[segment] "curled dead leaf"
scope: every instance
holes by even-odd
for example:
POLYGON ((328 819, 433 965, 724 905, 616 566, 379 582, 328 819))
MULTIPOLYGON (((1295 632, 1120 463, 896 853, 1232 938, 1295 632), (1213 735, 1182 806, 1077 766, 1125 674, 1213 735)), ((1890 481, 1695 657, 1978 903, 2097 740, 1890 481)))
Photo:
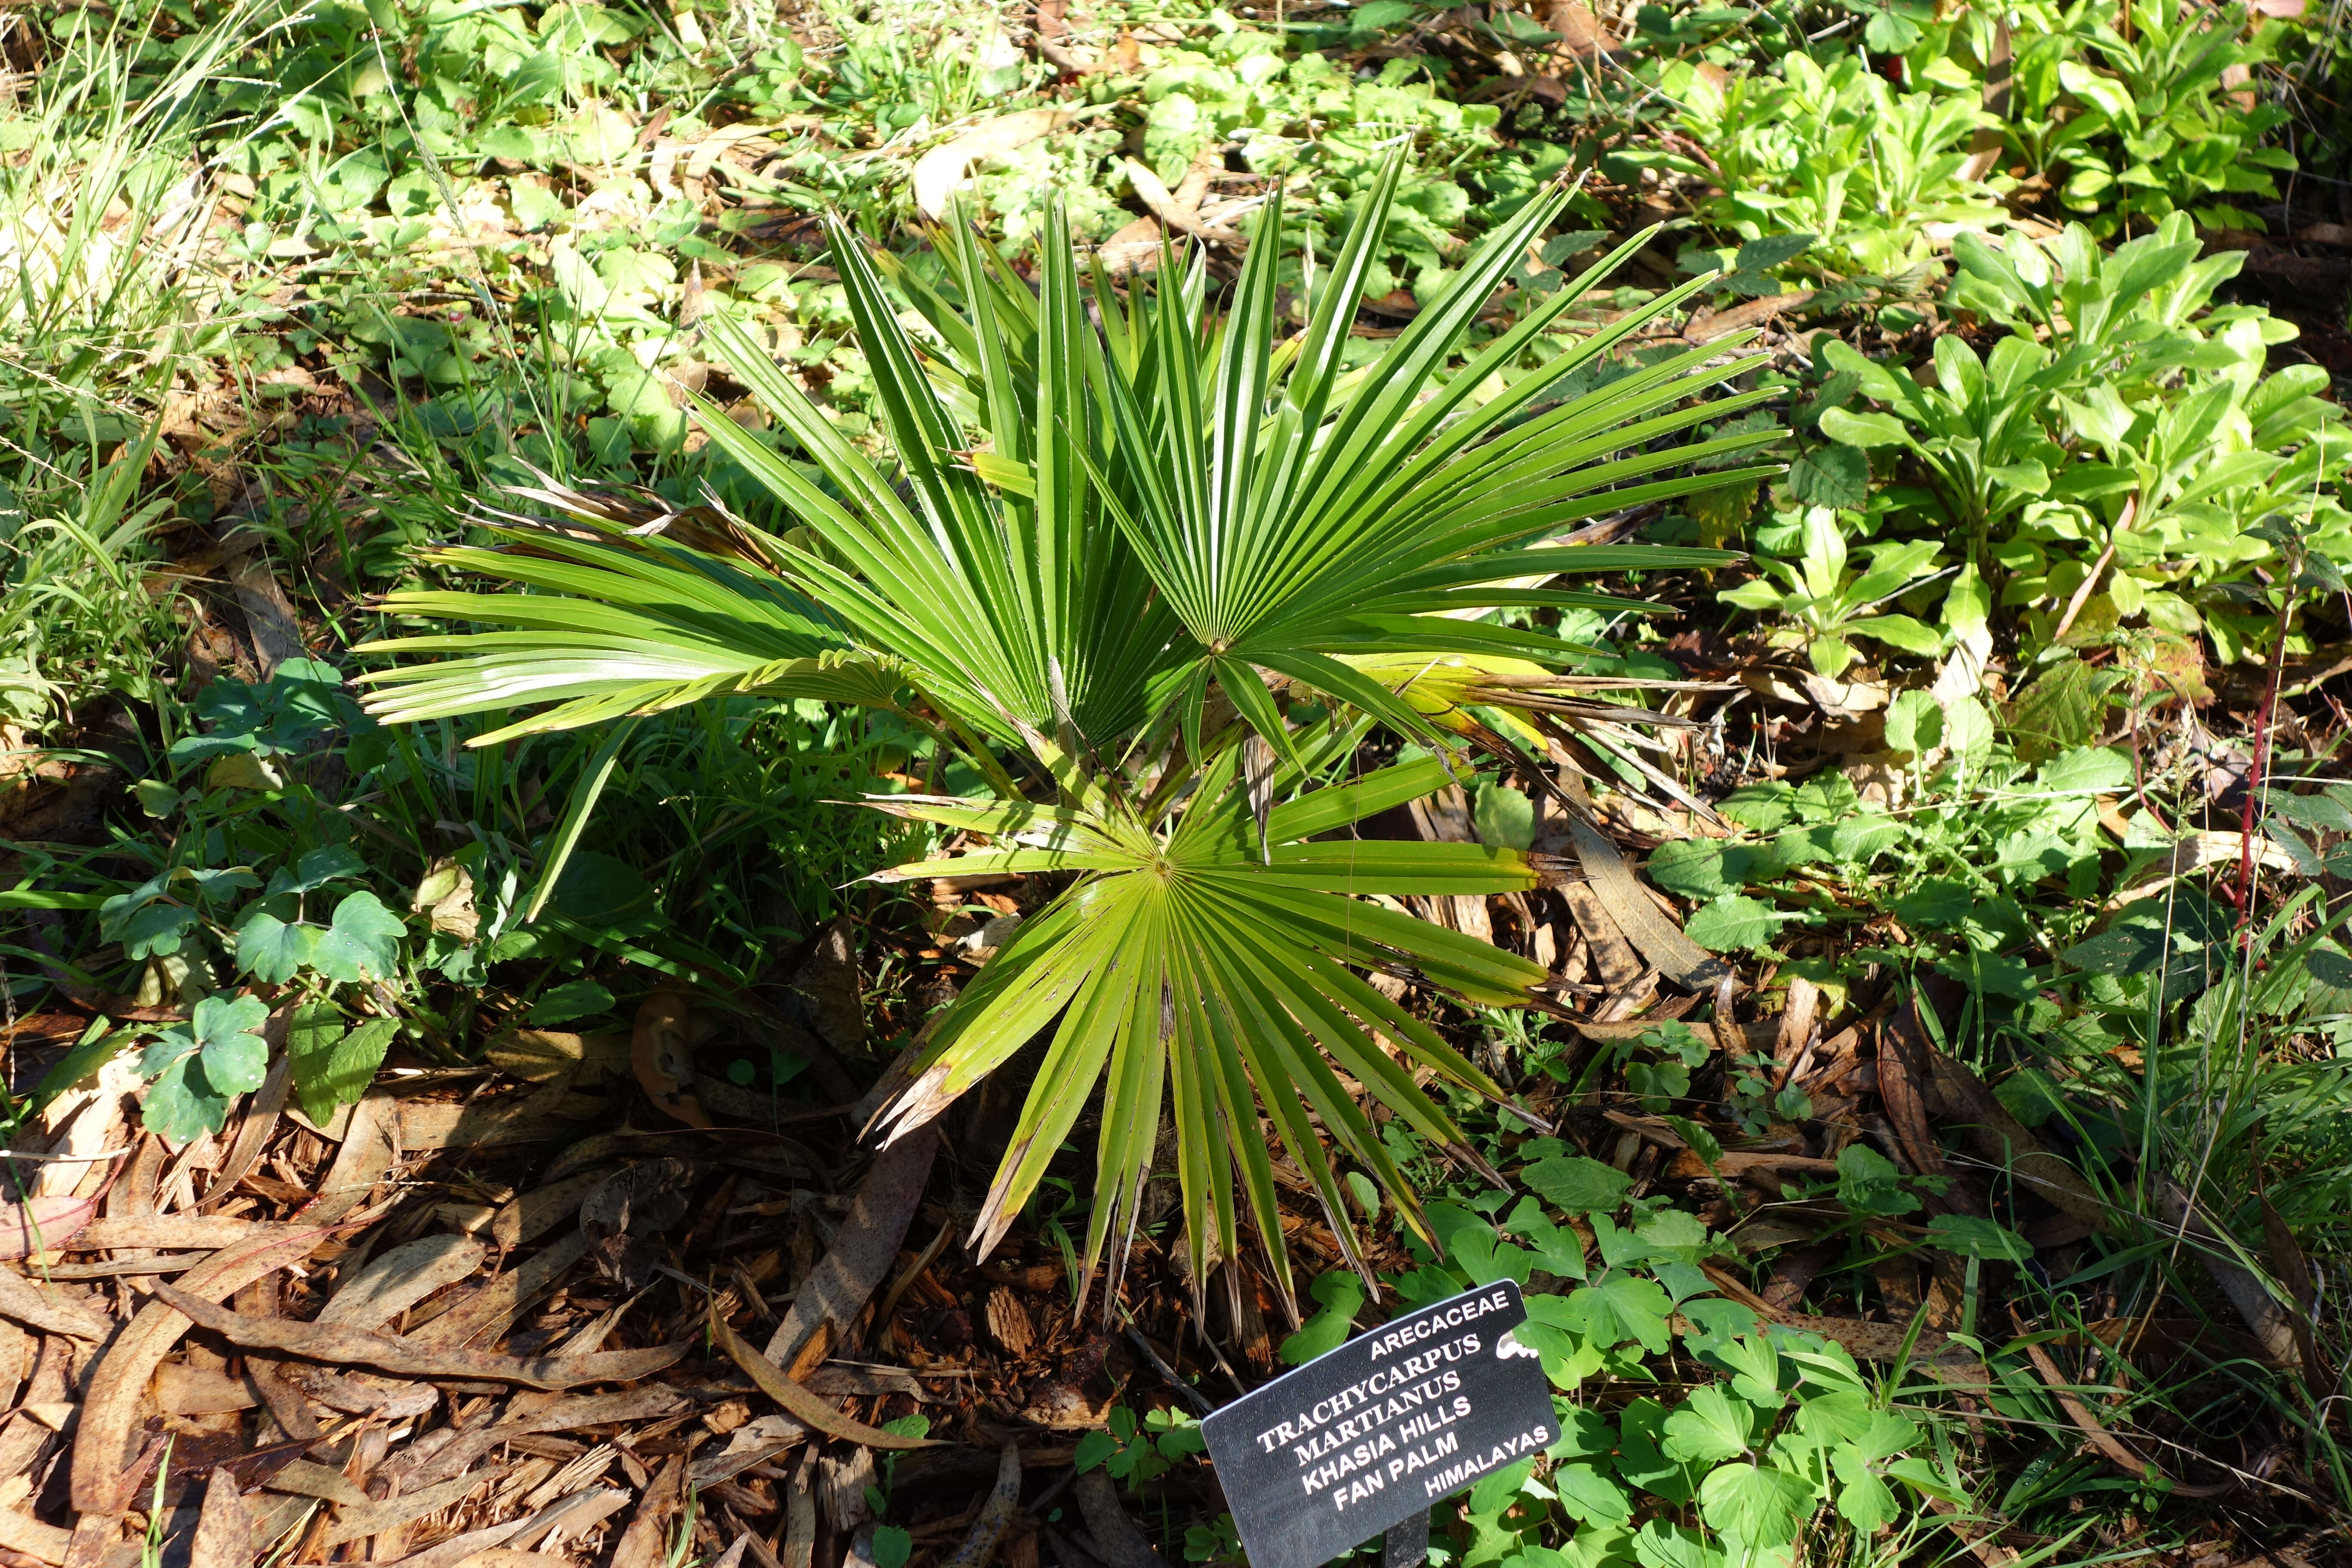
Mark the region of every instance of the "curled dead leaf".
POLYGON ((830 1436, 877 1448, 899 1451, 940 1447, 932 1439, 906 1436, 880 1430, 844 1415, 824 1400, 794 1382, 714 1313, 709 1321, 714 1341, 752 1380, 759 1388, 794 1418, 830 1436))

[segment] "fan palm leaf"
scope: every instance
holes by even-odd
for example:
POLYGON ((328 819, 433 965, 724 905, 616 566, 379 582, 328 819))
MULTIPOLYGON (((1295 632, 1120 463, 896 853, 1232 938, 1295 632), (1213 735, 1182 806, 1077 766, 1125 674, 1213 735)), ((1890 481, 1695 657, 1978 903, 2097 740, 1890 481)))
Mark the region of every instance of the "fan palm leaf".
POLYGON ((928 1029, 907 1087, 878 1118, 886 1138, 918 1127, 1041 1034, 1046 1051, 973 1232, 982 1253, 1000 1239, 1100 1089, 1096 1192, 1085 1263, 1122 1263, 1167 1117, 1195 1292, 1254 1236, 1286 1302, 1294 1296, 1276 1195, 1277 1152, 1320 1197, 1340 1247, 1363 1268, 1327 1142, 1374 1177, 1408 1225, 1428 1234, 1419 1203, 1358 1102, 1367 1093, 1439 1148, 1478 1158, 1412 1069, 1498 1100, 1502 1089, 1367 975, 1381 973, 1483 1005, 1528 1004, 1548 977, 1538 966, 1403 912, 1402 896, 1496 894, 1535 888, 1555 867, 1507 847, 1363 839, 1358 825, 1457 777, 1468 705, 1570 706, 1549 668, 1582 650, 1546 631, 1480 618, 1497 607, 1647 612, 1642 601, 1549 585, 1564 574, 1720 563, 1722 552, 1557 542, 1575 521, 1773 471, 1670 472, 1757 445, 1770 432, 1672 446, 1666 439, 1762 396, 1697 397, 1747 366, 1735 341, 1670 356, 1572 395, 1567 380, 1689 297, 1699 279, 1523 372, 1525 353, 1622 258, 1622 249, 1449 370, 1487 301, 1566 198, 1536 200, 1475 247, 1450 286, 1368 365, 1345 369, 1349 331, 1396 186, 1392 165, 1370 194, 1294 335, 1279 321, 1280 204, 1265 210, 1223 317, 1211 310, 1205 270, 1167 258, 1155 289, 1082 286, 1058 217, 1027 280, 967 232, 942 239, 948 276, 937 286, 888 268, 917 313, 902 321, 877 261, 838 227, 833 251, 895 466, 853 445, 744 330, 717 318, 708 339, 824 481, 712 408, 703 428, 797 523, 786 538, 738 523, 688 543, 572 512, 585 531, 517 535, 502 552, 442 552, 442 561, 514 584, 508 593, 396 596, 394 609, 497 628, 399 639, 383 649, 444 657, 377 673, 376 711, 399 719, 505 705, 537 689, 560 705, 506 731, 825 679, 838 700, 898 705, 947 726, 995 781, 992 797, 879 797, 876 807, 956 829, 980 847, 885 879, 1012 873, 1038 879, 1048 899, 928 1029), (1362 773, 1358 758, 1381 726, 1429 750, 1362 773), (1324 699, 1328 721, 1295 725, 1285 695, 1324 699))

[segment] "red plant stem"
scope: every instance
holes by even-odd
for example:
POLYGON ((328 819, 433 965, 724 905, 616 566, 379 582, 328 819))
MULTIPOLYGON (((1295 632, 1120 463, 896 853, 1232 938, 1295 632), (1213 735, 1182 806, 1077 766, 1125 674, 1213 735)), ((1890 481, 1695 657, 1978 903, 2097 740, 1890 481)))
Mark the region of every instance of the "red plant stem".
POLYGON ((2291 576, 2280 611, 2275 649, 2263 700, 2257 711, 2245 801, 2242 808, 2241 857, 2236 900, 2241 914, 2240 929, 2242 935, 2252 916, 2253 856, 2252 846, 2258 801, 2268 767, 2272 721, 2283 678, 2286 637, 2294 603, 2291 576))

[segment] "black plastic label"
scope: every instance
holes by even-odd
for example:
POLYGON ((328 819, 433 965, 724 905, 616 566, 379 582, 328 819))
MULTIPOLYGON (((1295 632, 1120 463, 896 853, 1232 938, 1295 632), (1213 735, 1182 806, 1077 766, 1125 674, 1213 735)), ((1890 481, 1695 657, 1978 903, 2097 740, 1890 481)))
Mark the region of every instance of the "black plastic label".
POLYGON ((1549 1385, 1536 1352, 1518 1344, 1511 1332, 1527 1316, 1517 1285, 1507 1279, 1397 1317, 1207 1416, 1202 1425, 1208 1450, 1253 1568, 1317 1568, 1413 1513, 1557 1441, 1559 1436, 1549 1385))

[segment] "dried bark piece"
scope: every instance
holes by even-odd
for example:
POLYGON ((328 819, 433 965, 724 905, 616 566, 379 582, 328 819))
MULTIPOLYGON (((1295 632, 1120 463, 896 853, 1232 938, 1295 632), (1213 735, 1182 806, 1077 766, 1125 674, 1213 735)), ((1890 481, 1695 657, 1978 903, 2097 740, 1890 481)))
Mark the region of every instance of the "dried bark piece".
POLYGON ((871 1507, 866 1489, 879 1485, 870 1449, 858 1447, 845 1460, 820 1457, 816 1471, 816 1487, 821 1510, 837 1532, 849 1533, 871 1519, 871 1507))
POLYGON ((941 1568, 982 1568, 993 1553, 1018 1504, 1022 1480, 1022 1460, 1017 1444, 1008 1441, 1002 1447, 996 1480, 964 1542, 941 1568))
POLYGON ((990 1293, 985 1305, 985 1321, 991 1335, 1007 1353, 1015 1357, 1024 1356, 1034 1344, 1034 1331, 1029 1317, 1018 1296, 1001 1285, 990 1293))
POLYGON ((326 1224, 340 1220, 360 1205, 397 1158, 398 1112, 396 1102, 388 1095, 376 1092, 366 1095, 354 1106, 336 1157, 320 1185, 320 1196, 301 1210, 296 1218, 304 1223, 326 1224))
POLYGON ((315 1321, 320 1323, 373 1331, 446 1286, 475 1275, 487 1251, 481 1242, 467 1237, 445 1234, 413 1240, 375 1258, 339 1289, 315 1321))
POLYGON ((395 1560, 393 1568, 457 1568, 481 1552, 499 1548, 515 1540, 530 1541, 553 1530, 583 1529, 604 1518, 627 1501, 627 1494, 613 1489, 601 1489, 567 1498, 530 1516, 456 1536, 424 1550, 395 1560))
POLYGON ((367 1508, 371 1500, 363 1491, 340 1471, 309 1460, 295 1459, 283 1466, 265 1483, 268 1489, 358 1508, 367 1508))
POLYGON ((669 1517, 676 1510, 682 1495, 683 1454, 669 1457, 644 1492, 640 1504, 614 1549, 607 1568, 659 1568, 664 1559, 664 1533, 669 1517))
POLYGON ((606 1179, 604 1173, 592 1173, 565 1178, 514 1198, 497 1212, 489 1228, 492 1240, 504 1250, 532 1241, 579 1210, 588 1194, 606 1179))
POLYGON ((782 1369, 768 1360, 714 1312, 709 1321, 714 1340, 761 1390, 796 1419, 828 1435, 877 1448, 904 1450, 940 1447, 935 1440, 904 1436, 877 1429, 843 1414, 786 1375, 782 1369))
MULTIPOLYGON (((192 1321, 168 1300, 152 1300, 115 1338, 89 1378, 72 1459, 70 1496, 74 1508, 87 1516, 110 1518, 125 1510, 131 1500, 123 1491, 140 1407, 156 1367, 189 1328, 192 1321)), ((259 1237, 225 1250, 184 1276, 178 1287, 158 1285, 184 1300, 206 1308, 248 1283, 304 1258, 332 1232, 320 1226, 259 1237)))
POLYGON ((241 1495, 236 1478, 225 1468, 215 1468, 208 1479, 192 1544, 188 1568, 252 1568, 264 1543, 257 1536, 253 1514, 241 1495))
POLYGON ((324 1549, 348 1541, 381 1535, 455 1504, 479 1488, 504 1476, 509 1467, 499 1466, 478 1471, 379 1502, 368 1502, 363 1496, 358 1504, 347 1507, 339 1504, 321 1538, 315 1544, 324 1549))
POLYGON ((1104 1556, 1107 1568, 1165 1568, 1160 1556, 1123 1511, 1107 1472, 1098 1467, 1077 1476, 1073 1489, 1089 1533, 1104 1556))
POLYGON ((156 1295, 196 1322, 243 1347, 278 1351, 331 1363, 365 1364, 397 1375, 509 1382, 546 1389, 567 1389, 589 1383, 635 1380, 674 1364, 692 1343, 688 1341, 643 1349, 583 1355, 521 1358, 484 1351, 423 1346, 409 1341, 342 1327, 258 1318, 224 1309, 182 1289, 159 1282, 156 1295))
POLYGON ((40 1521, 14 1507, 0 1508, 0 1545, 52 1565, 64 1563, 72 1540, 72 1532, 40 1521))
POLYGON ((525 1306, 553 1287, 558 1278, 587 1254, 589 1240, 577 1231, 546 1247, 491 1281, 461 1304, 420 1327, 409 1339, 410 1343, 457 1347, 481 1338, 501 1336, 525 1306))
POLYGON ((939 1134, 936 1125, 928 1124, 896 1135, 894 1142, 877 1155, 829 1251, 803 1284, 766 1346, 766 1358, 779 1366, 793 1366, 822 1327, 829 1332, 828 1345, 836 1345, 896 1262, 936 1159, 939 1134))
POLYGON ((0 1315, 50 1333, 61 1333, 89 1341, 102 1341, 113 1332, 114 1321, 101 1316, 76 1298, 55 1289, 45 1289, 12 1270, 0 1268, 0 1315))

